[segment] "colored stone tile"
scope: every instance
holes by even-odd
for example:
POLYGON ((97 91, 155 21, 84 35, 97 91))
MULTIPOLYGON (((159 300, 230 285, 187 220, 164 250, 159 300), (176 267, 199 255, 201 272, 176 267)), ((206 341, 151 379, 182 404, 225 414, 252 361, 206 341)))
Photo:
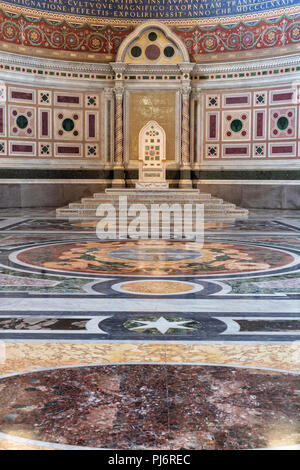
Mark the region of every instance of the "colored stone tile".
POLYGON ((247 345, 243 344, 235 345, 208 344, 200 345, 183 345, 170 344, 165 346, 166 356, 167 362, 194 362, 214 364, 222 364, 272 368, 276 369, 296 371, 300 371, 300 344, 285 345, 273 344, 263 344, 247 345))
POLYGON ((292 445, 299 439, 297 402, 298 375, 255 369, 243 369, 228 367, 185 365, 107 365, 99 366, 50 370, 17 375, 0 379, 0 385, 3 393, 0 399, 0 431, 5 434, 21 435, 39 441, 52 442, 56 444, 119 449, 214 449, 218 450, 265 448, 276 441, 276 445, 292 445))
POLYGON ((27 265, 43 267, 45 269, 52 270, 105 274, 149 275, 153 276, 168 275, 199 275, 261 271, 287 265, 293 261, 293 256, 279 251, 274 252, 264 247, 216 242, 206 242, 203 247, 193 242, 191 251, 189 244, 182 242, 162 241, 157 242, 153 241, 139 242, 130 241, 120 242, 90 242, 71 244, 61 244, 32 248, 19 254, 16 259, 27 265))

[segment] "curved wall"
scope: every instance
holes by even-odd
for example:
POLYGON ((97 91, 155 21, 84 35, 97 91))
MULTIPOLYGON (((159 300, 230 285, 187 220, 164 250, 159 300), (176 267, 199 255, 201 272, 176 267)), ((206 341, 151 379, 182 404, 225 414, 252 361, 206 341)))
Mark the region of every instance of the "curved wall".
POLYGON ((261 0, 239 0, 235 1, 219 0, 208 0, 204 2, 197 0, 81 0, 62 0, 58 1, 54 0, 43 1, 37 0, 6 0, 1 2, 5 7, 15 12, 26 10, 29 14, 42 14, 50 18, 54 18, 58 16, 69 18, 77 17, 88 21, 92 21, 99 18, 108 18, 112 20, 127 19, 133 21, 156 20, 171 21, 194 20, 202 20, 206 21, 210 19, 224 19, 248 15, 267 15, 271 13, 283 11, 283 9, 289 10, 292 14, 300 3, 299 0, 278 0, 275 2, 268 2, 261 0))
POLYGON ((2 200, 7 202, 6 193, 14 201, 11 191, 20 193, 15 205, 46 204, 56 206, 65 204, 111 182, 115 151, 114 133, 116 97, 120 89, 124 103, 124 158, 127 182, 132 184, 137 176, 137 163, 130 154, 129 125, 131 117, 129 104, 134 93, 147 93, 147 106, 151 106, 151 93, 157 97, 171 92, 176 96, 175 129, 175 158, 169 159, 168 178, 172 184, 178 184, 180 163, 182 104, 183 95, 190 92, 190 153, 194 183, 208 186, 213 193, 224 197, 224 191, 231 193, 224 198, 242 205, 255 204, 259 207, 290 207, 298 202, 300 175, 300 120, 299 99, 300 55, 297 51, 300 38, 300 25, 297 17, 289 17, 262 19, 257 23, 207 27, 196 25, 173 24, 171 28, 182 40, 191 56, 191 63, 168 64, 114 63, 121 42, 135 29, 128 21, 125 26, 105 24, 99 26, 59 23, 41 18, 29 19, 21 15, 9 17, 7 11, 0 30, 0 39, 7 36, 0 44, 0 187, 2 200), (87 44, 91 44, 97 51, 87 50, 87 44), (249 45, 256 33, 255 45, 249 45), (273 195, 268 203, 266 194, 273 195))
POLYGON ((235 59, 272 56, 275 48, 278 55, 300 51, 300 3, 295 0, 277 1, 278 8, 271 9, 266 7, 272 2, 248 1, 224 2, 188 2, 176 0, 138 1, 129 0, 121 2, 105 2, 106 8, 102 11, 103 2, 90 2, 70 0, 57 2, 53 1, 42 2, 37 0, 14 0, 10 2, 0 2, 0 48, 7 51, 33 56, 59 58, 63 59, 106 63, 114 61, 119 45, 134 29, 135 24, 142 19, 130 18, 131 13, 138 14, 140 8, 149 15, 143 19, 158 18, 169 24, 173 30, 184 42, 194 62, 228 60, 235 55, 235 59), (160 11, 156 15, 155 8, 160 11))
MULTIPOLYGON (((0 56, 0 137, 0 167, 5 168, 47 168, 98 169, 111 167, 113 161, 114 109, 115 79, 118 72, 113 70, 115 65, 68 62, 28 58, 2 52, 0 56)), ((188 65, 191 69, 190 81, 191 89, 191 146, 192 162, 195 170, 232 171, 243 168, 247 170, 300 170, 300 146, 299 89, 300 55, 280 58, 217 65, 209 64, 188 65)), ((164 93, 175 92, 179 98, 185 85, 182 74, 182 64, 159 65, 122 64, 122 88, 124 96, 125 161, 129 162, 132 158, 126 148, 130 118, 129 105, 131 93, 145 94, 147 105, 151 107, 151 94, 156 93, 163 97, 164 93)), ((180 129, 180 105, 176 112, 176 128, 180 129)), ((175 138, 180 140, 180 134, 175 138)))

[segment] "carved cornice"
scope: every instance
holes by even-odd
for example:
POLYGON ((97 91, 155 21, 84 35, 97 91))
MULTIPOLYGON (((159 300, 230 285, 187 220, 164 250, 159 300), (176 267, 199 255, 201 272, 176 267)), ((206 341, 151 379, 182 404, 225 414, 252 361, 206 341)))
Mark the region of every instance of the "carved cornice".
POLYGON ((110 63, 110 66, 113 71, 117 74, 122 74, 126 72, 127 68, 127 64, 126 64, 122 62, 112 62, 114 63, 110 63))
POLYGON ((48 84, 55 86, 85 87, 92 83, 97 87, 101 87, 105 84, 113 83, 114 79, 124 86, 125 82, 135 86, 139 80, 139 87, 142 83, 143 74, 153 79, 153 86, 159 83, 154 79, 157 74, 162 76, 160 84, 166 85, 165 75, 172 75, 174 86, 177 80, 181 80, 182 84, 189 84, 192 77, 193 87, 200 85, 206 87, 214 86, 216 81, 229 87, 233 86, 237 79, 242 78, 242 82, 246 85, 247 80, 258 81, 264 84, 271 80, 273 84, 286 81, 297 80, 300 74, 300 53, 268 59, 248 60, 214 64, 195 64, 189 63, 169 65, 140 65, 119 63, 99 64, 84 62, 72 62, 50 59, 39 59, 0 51, 0 78, 4 80, 40 84, 46 79, 48 84), (129 75, 135 75, 135 80, 129 80, 129 75), (200 79, 204 77, 206 80, 200 79))
POLYGON ((178 64, 178 66, 179 70, 183 73, 190 74, 193 70, 195 66, 195 64, 189 63, 180 63, 182 64, 178 64))
POLYGON ((250 71, 257 70, 265 68, 272 68, 283 67, 296 66, 300 65, 300 53, 281 57, 275 57, 271 59, 265 59, 242 61, 235 62, 235 61, 223 63, 215 64, 199 64, 195 65, 193 72, 194 74, 205 73, 220 73, 237 72, 250 71))
POLYGON ((165 74, 169 73, 174 74, 181 74, 181 71, 179 67, 179 64, 169 65, 164 65, 160 64, 156 65, 140 64, 125 64, 127 65, 126 69, 126 73, 129 74, 165 74))
POLYGON ((4 52, 0 50, 0 63, 6 63, 17 66, 24 67, 62 71, 84 73, 112 73, 111 65, 107 64, 98 64, 86 62, 80 62, 66 61, 51 59, 44 59, 9 53, 4 52))
POLYGON ((241 61, 236 61, 214 64, 207 63, 195 64, 190 63, 174 65, 136 65, 120 63, 100 64, 85 62, 64 61, 52 59, 44 59, 14 54, 0 51, 0 63, 2 63, 27 68, 33 68, 71 72, 86 73, 103 73, 107 74, 120 73, 131 73, 165 74, 167 73, 180 74, 184 72, 193 74, 208 73, 222 73, 258 70, 264 68, 298 66, 300 65, 300 53, 268 59, 264 59, 241 61))

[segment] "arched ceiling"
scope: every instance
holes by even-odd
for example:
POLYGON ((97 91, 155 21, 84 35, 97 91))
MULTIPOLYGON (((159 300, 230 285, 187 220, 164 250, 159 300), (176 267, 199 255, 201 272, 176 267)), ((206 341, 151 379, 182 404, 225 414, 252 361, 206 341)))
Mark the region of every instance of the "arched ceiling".
POLYGON ((0 2, 0 50, 34 56, 69 60, 108 63, 115 60, 118 49, 126 37, 131 34, 138 25, 147 21, 159 21, 169 26, 174 34, 184 43, 192 62, 238 60, 285 55, 300 52, 300 0, 6 0, 0 2))
POLYGON ((152 19, 180 23, 194 21, 205 23, 236 21, 244 17, 255 19, 263 16, 268 17, 274 15, 299 13, 300 0, 277 0, 273 1, 259 0, 7 0, 0 2, 0 6, 11 12, 40 15, 46 18, 73 20, 91 22, 102 20, 134 22, 152 19))

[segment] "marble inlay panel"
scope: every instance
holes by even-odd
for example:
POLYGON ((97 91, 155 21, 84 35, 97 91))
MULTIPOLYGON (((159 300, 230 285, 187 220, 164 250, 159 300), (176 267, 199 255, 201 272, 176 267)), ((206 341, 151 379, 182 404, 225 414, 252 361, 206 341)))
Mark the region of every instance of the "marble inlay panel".
POLYGON ((155 276, 170 275, 193 276, 227 274, 268 271, 287 266, 295 261, 292 255, 279 250, 274 250, 259 246, 244 245, 216 242, 206 242, 203 247, 195 242, 191 245, 187 243, 166 241, 161 241, 93 242, 89 242, 69 244, 57 244, 27 249, 14 256, 14 262, 27 266, 40 267, 49 270, 100 274, 145 275, 155 276), (193 251, 189 250, 192 245, 193 251))
POLYGON ((76 445, 99 448, 136 449, 246 449, 271 447, 275 445, 293 445, 300 439, 297 421, 299 414, 297 391, 300 377, 288 373, 255 369, 245 369, 229 367, 191 365, 149 364, 145 365, 111 365, 49 370, 0 378, 0 385, 3 393, 0 399, 0 433, 20 435, 36 440, 69 445, 76 445))
POLYGON ((299 377, 300 367, 299 252, 300 242, 297 212, 272 212, 271 218, 264 212, 253 212, 248 221, 238 221, 233 224, 211 221, 206 227, 204 247, 180 242, 99 242, 93 234, 95 221, 54 220, 50 210, 0 210, 0 449, 61 449, 69 446, 126 449, 154 448, 161 449, 233 449, 286 447, 299 445, 299 377), (84 263, 72 271, 45 269, 45 263, 55 263, 84 263), (228 263, 239 264, 239 270, 233 273, 228 263), (269 264, 263 269, 255 269, 263 263, 269 264), (69 258, 64 260, 66 247, 69 258), (91 266, 94 272, 86 272, 91 266))

